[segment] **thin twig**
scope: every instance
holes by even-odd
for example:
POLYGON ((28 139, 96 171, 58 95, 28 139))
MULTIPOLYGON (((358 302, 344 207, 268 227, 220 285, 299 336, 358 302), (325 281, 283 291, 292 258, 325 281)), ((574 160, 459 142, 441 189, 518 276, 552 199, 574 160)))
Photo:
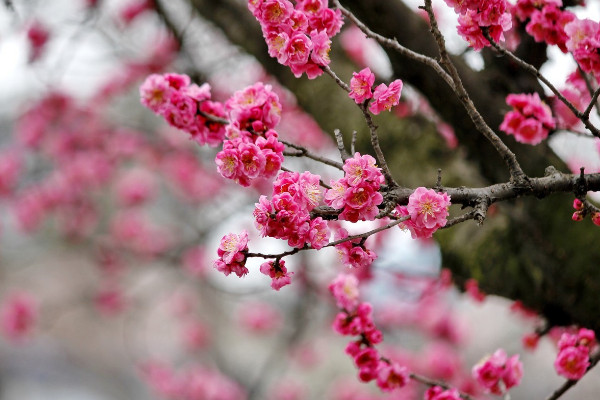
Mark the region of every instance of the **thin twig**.
POLYGON ((597 101, 599 96, 600 96, 600 86, 593 94, 593 95, 589 104, 585 111, 583 113, 584 118, 589 119, 590 114, 593 107, 597 105, 597 101))
POLYGON ((342 6, 338 0, 334 0, 334 4, 342 13, 346 17, 354 23, 366 36, 375 40, 384 46, 393 49, 402 55, 429 66, 434 69, 439 76, 452 88, 454 89, 454 84, 449 74, 439 65, 435 59, 413 51, 401 45, 397 40, 384 37, 374 32, 363 23, 353 14, 342 6))
POLYGON ((334 134, 339 152, 340 152, 340 156, 343 161, 345 161, 349 158, 351 158, 351 157, 346 150, 341 132, 339 129, 334 129, 334 134))
POLYGON ((321 66, 322 70, 324 71, 333 78, 338 85, 339 86, 347 92, 351 92, 351 91, 350 87, 333 72, 329 67, 330 66, 321 66))
MULTIPOLYGON (((532 74, 547 86, 571 111, 578 118, 582 121, 588 130, 596 137, 600 137, 600 131, 589 121, 589 111, 586 115, 579 110, 567 99, 564 96, 545 76, 541 74, 537 68, 521 59, 508 50, 502 47, 495 42, 489 33, 488 29, 482 26, 481 31, 491 45, 499 52, 507 57, 512 61, 516 63, 524 69, 532 74)), ((596 100, 598 96, 595 94, 596 100)))
POLYGON ((369 113, 366 102, 359 105, 365 119, 369 128, 370 134, 371 144, 375 152, 376 157, 380 167, 388 185, 392 187, 397 187, 399 186, 394 179, 385 159, 384 155, 379 142, 379 138, 377 134, 377 127, 374 123, 370 113, 369 113))
POLYGON ((299 151, 299 153, 290 155, 295 156, 303 156, 308 158, 322 163, 336 168, 342 170, 343 168, 343 164, 333 160, 323 157, 317 155, 311 152, 303 146, 300 146, 284 140, 277 139, 282 143, 289 147, 290 147, 299 151))
POLYGON ((454 90, 463 105, 478 131, 484 135, 504 160, 509 170, 511 178, 525 187, 527 186, 527 177, 517 160, 515 155, 500 138, 487 124, 473 103, 463 85, 457 70, 452 61, 446 48, 445 40, 439 29, 433 10, 431 0, 425 0, 425 7, 421 7, 429 14, 430 26, 430 30, 436 41, 441 58, 440 63, 449 73, 454 84, 454 90))
MULTIPOLYGON (((398 185, 393 178, 381 149, 377 132, 377 127, 373 122, 371 115, 368 110, 367 106, 367 102, 358 105, 361 110, 369 128, 370 132, 371 143, 376 155, 380 167, 388 185, 397 187, 398 185)), ((327 66, 323 66, 322 69, 332 77, 340 87, 349 92, 350 92, 350 88, 327 66)), ((340 142, 337 136, 338 142, 338 148, 340 148, 340 142)))
POLYGON ((355 154, 356 150, 357 132, 355 129, 352 133, 351 148, 351 154, 355 154))
MULTIPOLYGON (((577 68, 585 84, 590 96, 593 96, 594 92, 594 89, 587 73, 582 69, 581 65, 577 61, 573 55, 573 58, 577 66, 577 68)), ((597 101, 596 104, 596 114, 600 116, 600 103, 599 105, 597 101)))
MULTIPOLYGON (((372 235, 388 229, 393 227, 411 218, 409 216, 405 216, 391 222, 384 226, 359 234, 349 236, 326 244, 323 248, 335 246, 345 242, 357 239, 365 239, 372 235)), ((268 259, 268 258, 279 259, 286 256, 295 254, 301 251, 308 250, 313 250, 314 248, 306 246, 300 248, 296 248, 289 251, 276 254, 248 253, 246 253, 246 257, 256 257, 268 259)))

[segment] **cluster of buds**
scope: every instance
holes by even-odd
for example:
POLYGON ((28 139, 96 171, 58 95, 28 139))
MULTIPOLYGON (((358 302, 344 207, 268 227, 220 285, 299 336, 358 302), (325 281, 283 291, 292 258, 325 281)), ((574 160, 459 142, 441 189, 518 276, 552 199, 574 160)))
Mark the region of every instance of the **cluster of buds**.
MULTIPOLYGON (((575 211, 572 215, 572 221, 579 221, 583 220, 584 216, 587 214, 588 210, 585 205, 582 201, 576 198, 573 202, 573 207, 575 211)), ((595 225, 600 226, 600 212, 594 211, 591 216, 591 220, 595 225)))

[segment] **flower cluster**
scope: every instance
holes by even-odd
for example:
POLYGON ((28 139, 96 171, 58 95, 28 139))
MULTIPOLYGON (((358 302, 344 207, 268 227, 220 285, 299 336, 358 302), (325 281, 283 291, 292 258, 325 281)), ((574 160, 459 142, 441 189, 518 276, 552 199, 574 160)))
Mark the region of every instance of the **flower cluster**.
POLYGON ((320 177, 307 172, 300 174, 296 172, 281 172, 273 184, 272 200, 263 195, 260 197, 253 213, 255 218, 255 225, 263 237, 267 236, 287 240, 289 245, 297 248, 301 248, 308 244, 315 249, 320 249, 328 243, 330 234, 327 222, 320 217, 311 219, 310 211, 319 204, 322 196, 319 186, 320 177))
POLYGON ((509 389, 519 384, 523 374, 523 369, 522 364, 519 360, 519 355, 507 356, 504 350, 498 349, 496 352, 480 361, 472 370, 472 375, 487 391, 497 395, 502 395, 509 389))
POLYGON ((341 273, 328 287, 342 311, 337 314, 333 324, 334 330, 344 336, 360 336, 359 340, 350 342, 346 348, 346 353, 352 357, 359 371, 359 379, 364 382, 376 380, 381 390, 388 392, 404 387, 409 381, 409 373, 407 368, 387 359, 382 359, 374 345, 382 342, 383 338, 381 331, 376 328, 372 318, 372 306, 368 303, 358 301, 358 283, 355 277, 341 273))
POLYGON ((545 42, 550 45, 557 45, 565 54, 567 51, 566 44, 568 37, 564 29, 565 25, 575 19, 575 15, 571 12, 560 9, 558 5, 546 4, 541 10, 535 9, 530 16, 531 20, 526 26, 526 31, 538 42, 545 42))
POLYGON ((458 32, 469 44, 475 50, 480 50, 484 47, 490 46, 490 44, 483 34, 481 28, 484 27, 488 30, 491 38, 496 42, 504 39, 503 32, 508 31, 512 26, 512 19, 509 9, 509 3, 505 0, 445 0, 448 5, 454 8, 454 11, 459 14, 458 21, 458 32))
POLYGON ((431 189, 427 189, 424 187, 418 187, 409 197, 409 202, 407 206, 397 206, 394 214, 398 217, 405 217, 409 216, 411 218, 399 224, 399 228, 409 230, 413 239, 420 238, 431 238, 434 232, 446 225, 447 221, 448 211, 450 204, 450 196, 446 193, 438 193, 431 189))
POLYGON ((222 272, 227 276, 233 272, 239 277, 241 277, 247 274, 248 270, 245 265, 248 248, 248 234, 245 230, 239 235, 233 234, 231 233, 224 236, 217 251, 218 255, 220 258, 214 262, 214 266, 218 271, 222 272))
POLYGON ((595 333, 591 330, 582 328, 575 334, 563 333, 558 343, 558 347, 559 351, 556 359, 554 363, 554 367, 558 374, 570 379, 575 380, 581 379, 590 365, 589 359, 590 351, 596 346, 595 333))
POLYGON ((366 67, 358 73, 354 72, 350 82, 350 89, 349 96, 358 104, 362 103, 367 100, 373 99, 369 106, 369 110, 376 115, 384 111, 389 111, 394 106, 398 105, 404 83, 399 79, 395 80, 388 86, 383 83, 377 86, 373 92, 372 87, 375 80, 375 75, 371 72, 370 68, 366 67))
POLYGON ((507 104, 513 107, 513 110, 508 112, 499 128, 507 133, 513 135, 518 142, 534 145, 538 144, 548 136, 550 130, 555 128, 556 125, 549 106, 542 102, 538 94, 535 93, 531 94, 509 94, 506 99, 507 104))
POLYGON ((226 129, 226 135, 229 140, 224 141, 222 151, 218 153, 215 159, 219 171, 223 177, 234 180, 242 186, 249 186, 253 180, 260 177, 269 179, 274 177, 279 170, 284 159, 283 155, 284 145, 278 141, 278 134, 273 128, 278 124, 281 118, 281 104, 278 97, 272 90, 271 86, 259 82, 235 93, 225 104, 225 112, 230 122, 226 129))
POLYGON ((331 38, 339 32, 343 23, 340 10, 329 9, 327 0, 300 0, 293 3, 287 0, 248 0, 248 7, 259 22, 271 57, 277 58, 278 62, 289 67, 294 75, 299 78, 305 72, 310 80, 324 73, 320 66, 327 66, 330 62, 329 54, 331 42, 331 38))
MULTIPOLYGON (((371 250, 365 247, 364 242, 361 238, 355 238, 357 239, 347 240, 334 246, 337 250, 343 264, 350 267, 361 268, 368 267, 377 258, 377 254, 371 250)), ((340 227, 336 232, 334 237, 336 241, 349 237, 346 229, 340 227)))
POLYGON ((575 19, 564 26, 565 32, 569 38, 566 43, 566 47, 571 53, 583 71, 593 74, 597 80, 600 78, 600 23, 587 19, 580 20, 575 19))
POLYGON ((200 86, 192 84, 189 76, 171 73, 161 75, 155 74, 149 75, 140 87, 140 94, 142 104, 165 119, 170 125, 189 133, 193 139, 201 145, 207 144, 213 147, 221 143, 225 135, 225 128, 223 124, 215 122, 207 116, 225 118, 225 111, 222 103, 210 101, 211 95, 211 87, 206 83, 200 86))
POLYGON ((285 261, 279 259, 274 261, 268 261, 264 263, 260 266, 260 272, 268 276, 272 279, 271 286, 274 290, 279 291, 282 287, 291 284, 291 277, 294 273, 288 271, 285 265, 285 261))
POLYGON ((546 6, 551 6, 562 7, 562 0, 517 0, 517 1, 512 10, 512 13, 521 21, 525 21, 531 17, 533 13, 537 11, 546 6))
POLYGON ((379 191, 380 186, 384 183, 384 178, 379 168, 376 166, 375 159, 369 155, 360 155, 357 151, 352 158, 346 159, 343 168, 345 176, 338 180, 332 180, 331 183, 332 188, 326 191, 325 196, 325 202, 330 206, 337 209, 343 209, 339 216, 339 220, 347 220, 353 222, 360 220, 374 220, 378 212, 378 205, 382 203, 383 197, 379 191))

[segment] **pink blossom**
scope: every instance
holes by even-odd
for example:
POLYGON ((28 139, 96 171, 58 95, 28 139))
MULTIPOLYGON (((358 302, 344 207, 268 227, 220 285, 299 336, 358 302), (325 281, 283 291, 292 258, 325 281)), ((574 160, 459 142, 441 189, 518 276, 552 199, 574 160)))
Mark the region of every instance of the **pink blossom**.
POLYGON ((532 94, 509 94, 506 100, 508 105, 512 106, 514 110, 507 113, 500 127, 500 129, 514 136, 516 140, 520 142, 534 145, 539 143, 548 136, 549 131, 555 128, 556 125, 549 106, 542 102, 538 94, 534 93, 532 94))
POLYGON ((489 392, 499 395, 503 394, 509 389, 519 384, 522 377, 522 365, 518 358, 518 354, 508 358, 504 350, 499 349, 492 355, 485 358, 472 368, 472 376, 489 392))
POLYGON ((229 233, 223 237, 217 252, 220 258, 214 262, 214 266, 218 271, 222 272, 227 276, 233 272, 239 277, 241 277, 248 273, 248 269, 245 267, 248 238, 248 234, 245 230, 239 235, 229 233))
POLYGON ((277 26, 283 24, 290 16, 294 6, 287 0, 264 0, 257 9, 258 13, 257 17, 261 23, 277 26))
POLYGON ((171 96, 172 89, 164 76, 156 74, 150 74, 145 80, 140 87, 140 95, 142 104, 156 113, 158 113, 162 111, 168 102, 171 96))
POLYGON ((353 311, 358 304, 359 299, 358 280, 355 275, 341 273, 329 284, 328 289, 332 294, 336 301, 337 306, 348 311, 353 311))
POLYGON ((310 220, 308 233, 306 237, 306 242, 313 248, 317 250, 322 248, 329 243, 330 231, 328 227, 327 222, 320 217, 310 220))
POLYGON ((359 104, 372 97, 372 86, 375 80, 375 76, 368 67, 357 73, 353 71, 353 76, 350 81, 350 90, 349 97, 353 99, 357 104, 359 104))
POLYGON ((260 268, 260 272, 268 276, 272 279, 271 286, 274 290, 279 291, 282 287, 291 284, 291 278, 294 273, 293 272, 289 272, 285 266, 285 260, 277 260, 275 261, 269 261, 261 264, 260 268))
POLYGON ((526 25, 526 31, 538 42, 545 42, 550 45, 557 45, 565 54, 567 51, 566 42, 569 39, 564 29, 565 25, 575 19, 575 15, 568 11, 563 11, 553 5, 545 5, 542 9, 533 11, 530 22, 526 25))
MULTIPOLYGON (((492 46, 482 33, 475 10, 469 10, 464 14, 459 15, 458 22, 458 32, 461 37, 468 42, 469 46, 478 51, 485 47, 492 46)), ((487 27, 490 37, 497 43, 504 39, 503 32, 508 31, 512 25, 512 21, 511 16, 507 13, 503 13, 499 19, 497 24, 494 24, 487 27)))
MULTIPOLYGON (((364 244, 360 244, 360 238, 348 240, 334 246, 337 250, 343 264, 351 267, 360 268, 368 267, 377 257, 376 253, 371 250, 366 248, 364 244)), ((348 237, 348 233, 345 229, 341 228, 336 231, 335 236, 335 241, 348 237)))
POLYGON ((598 51, 600 48, 600 29, 598 23, 587 19, 581 20, 576 19, 565 25, 564 29, 566 34, 569 38, 566 43, 566 47, 573 55, 575 59, 581 67, 584 72, 590 73, 594 74, 597 79, 600 75, 600 55, 598 51))
POLYGON ((357 151, 352 158, 346 159, 343 168, 345 175, 345 182, 350 186, 359 186, 365 183, 369 183, 374 189, 378 189, 379 185, 383 184, 384 180, 379 168, 376 165, 376 161, 371 155, 360 155, 357 151))
POLYGON ((380 362, 379 364, 377 376, 377 384, 380 389, 385 392, 390 392, 404 387, 409 381, 409 373, 407 368, 396 363, 380 362))
POLYGON ((19 342, 32 333, 38 316, 37 304, 35 300, 30 294, 23 292, 18 292, 10 295, 9 297, 4 299, 0 312, 2 333, 12 342, 19 342))
POLYGON ((286 52, 287 62, 288 65, 304 65, 308 62, 311 50, 313 46, 312 42, 308 36, 303 33, 295 33, 289 39, 286 44, 284 51, 286 52))
POLYGON ((573 380, 578 380, 582 378, 590 364, 589 359, 589 351, 587 348, 580 346, 570 346, 564 348, 559 352, 555 361, 554 366, 558 374, 573 380))
POLYGON ((318 31, 314 30, 310 33, 310 37, 313 45, 312 51, 310 56, 312 61, 319 65, 329 65, 330 61, 329 53, 331 45, 331 41, 328 36, 326 31, 318 31))
POLYGON ((218 249, 218 254, 224 262, 228 264, 234 261, 239 262, 243 261, 245 258, 244 252, 248 249, 247 245, 248 241, 248 232, 244 230, 240 235, 230 233, 224 236, 221 240, 220 245, 218 249))
POLYGON ((562 0, 518 0, 514 7, 513 12, 519 20, 524 21, 529 18, 530 18, 534 11, 538 10, 543 7, 548 5, 552 5, 558 7, 562 7, 562 0))
POLYGON ((431 189, 427 189, 424 187, 419 187, 410 195, 407 209, 412 221, 416 227, 420 227, 428 229, 438 229, 444 226, 447 221, 448 211, 450 204, 450 196, 445 193, 438 193, 431 189))
POLYGON ((389 87, 382 83, 376 87, 373 93, 373 99, 369 106, 369 110, 376 115, 383 111, 389 111, 391 108, 399 103, 403 82, 398 79, 390 83, 389 87))

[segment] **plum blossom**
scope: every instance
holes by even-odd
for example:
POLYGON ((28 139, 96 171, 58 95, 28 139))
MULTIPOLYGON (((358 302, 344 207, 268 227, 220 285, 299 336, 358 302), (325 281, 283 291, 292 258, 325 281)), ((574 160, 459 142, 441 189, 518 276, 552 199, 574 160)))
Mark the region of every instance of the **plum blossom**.
POLYGON ((298 77, 305 73, 310 80, 324 73, 320 66, 327 66, 330 62, 329 54, 331 43, 331 38, 339 32, 343 22, 341 11, 328 8, 327 1, 317 0, 309 0, 297 1, 293 3, 287 0, 248 0, 248 8, 260 23, 263 35, 268 46, 269 55, 276 58, 278 62, 289 67, 294 75, 298 77))
POLYGON ((353 76, 350 81, 350 90, 349 97, 351 98, 358 104, 362 103, 366 100, 372 98, 373 95, 372 90, 372 86, 375 80, 375 75, 371 72, 370 68, 367 67, 357 73, 353 71, 353 76))
POLYGON ((369 110, 376 115, 384 111, 389 111, 394 106, 398 105, 403 85, 403 83, 400 79, 392 81, 388 87, 382 83, 376 87, 373 93, 373 99, 369 106, 369 110))
POLYGON ((276 260, 274 261, 268 261, 260 265, 260 272, 268 276, 272 279, 271 286, 274 290, 279 291, 282 287, 291 284, 291 277, 294 273, 287 270, 284 260, 276 260))
POLYGON ((569 379, 576 380, 581 379, 590 365, 589 359, 591 350, 597 346, 594 331, 582 327, 576 334, 566 333, 562 334, 558 342, 559 352, 555 361, 554 366, 557 373, 569 379))
POLYGON ((550 130, 554 129, 556 125, 549 106, 542 102, 538 94, 535 93, 531 94, 509 94, 506 99, 507 104, 514 108, 506 114, 502 123, 500 129, 511 135, 514 135, 517 141, 533 145, 538 144, 548 136, 550 130))
POLYGON ((248 232, 244 230, 240 235, 230 233, 224 236, 217 251, 218 255, 220 258, 214 262, 214 266, 218 271, 222 272, 227 276, 233 271, 238 277, 242 277, 248 273, 248 270, 245 266, 246 258, 246 254, 248 250, 248 232))
POLYGON ((472 369, 472 377, 489 392, 497 395, 501 395, 511 388, 519 384, 521 380, 523 372, 522 364, 519 360, 519 355, 508 357, 503 349, 499 349, 491 355, 483 359, 476 365, 472 369))
POLYGON ((329 284, 328 288, 334 297, 339 308, 349 310, 354 310, 358 304, 359 297, 358 280, 355 275, 349 274, 341 273, 329 284))
POLYGON ((357 152, 352 158, 348 158, 345 162, 343 168, 345 176, 339 180, 331 182, 332 189, 327 190, 325 194, 325 202, 329 205, 337 209, 344 208, 339 217, 340 219, 355 222, 359 220, 373 220, 379 211, 377 206, 383 202, 383 197, 379 191, 380 186, 384 183, 384 178, 379 168, 376 166, 375 159, 369 155, 361 155, 357 152))

